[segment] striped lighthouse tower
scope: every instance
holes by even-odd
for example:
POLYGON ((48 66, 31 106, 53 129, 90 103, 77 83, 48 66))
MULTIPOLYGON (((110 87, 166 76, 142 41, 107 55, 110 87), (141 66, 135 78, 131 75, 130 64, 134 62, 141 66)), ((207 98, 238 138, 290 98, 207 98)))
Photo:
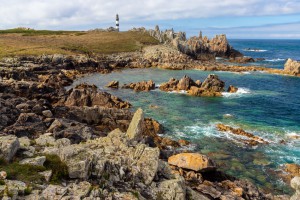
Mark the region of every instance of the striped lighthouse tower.
POLYGON ((119 15, 117 13, 116 18, 116 29, 118 33, 119 31, 119 15))

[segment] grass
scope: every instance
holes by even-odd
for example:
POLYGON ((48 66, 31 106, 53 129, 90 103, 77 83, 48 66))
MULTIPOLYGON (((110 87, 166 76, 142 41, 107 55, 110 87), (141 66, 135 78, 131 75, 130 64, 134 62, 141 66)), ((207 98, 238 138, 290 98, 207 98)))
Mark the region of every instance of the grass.
POLYGON ((11 163, 6 162, 3 158, 0 158, 0 171, 6 171, 7 175, 7 179, 12 180, 17 180, 22 181, 26 183, 42 183, 44 178, 43 177, 43 176, 38 173, 47 170, 52 170, 52 176, 50 182, 51 183, 55 184, 60 183, 62 179, 66 179, 68 175, 68 172, 66 164, 62 162, 58 156, 56 155, 44 155, 46 156, 46 160, 43 166, 23 165, 19 164, 17 160, 11 163))
POLYGON ((67 55, 78 54, 99 55, 123 52, 130 52, 139 50, 147 45, 159 44, 157 40, 145 33, 137 32, 85 32, 63 31, 33 30, 12 29, 7 30, 0 30, 0 58, 6 57, 49 54, 63 54, 67 55))

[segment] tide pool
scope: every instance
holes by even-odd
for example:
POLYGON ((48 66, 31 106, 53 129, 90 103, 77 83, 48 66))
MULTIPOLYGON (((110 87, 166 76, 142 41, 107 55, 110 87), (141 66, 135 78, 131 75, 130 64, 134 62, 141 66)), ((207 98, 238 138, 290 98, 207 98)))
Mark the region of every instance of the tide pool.
POLYGON ((133 111, 140 107, 145 111, 146 117, 151 117, 159 121, 164 126, 166 136, 177 139, 185 139, 195 144, 190 147, 194 150, 208 155, 216 161, 223 171, 240 178, 246 178, 266 189, 276 193, 290 193, 291 191, 281 179, 275 173, 286 163, 300 163, 300 141, 289 139, 290 134, 300 135, 300 87, 300 78, 267 74, 258 72, 250 73, 208 72, 193 70, 176 71, 156 69, 129 69, 104 75, 100 74, 93 74, 76 80, 72 86, 84 82, 97 85, 101 89, 130 102, 133 106, 133 111), (109 82, 115 79, 122 84, 152 79, 158 85, 167 81, 172 77, 179 79, 186 75, 195 80, 203 80, 211 73, 218 75, 221 80, 226 82, 226 90, 230 84, 240 88, 237 94, 223 93, 223 97, 194 97, 181 93, 166 93, 157 89, 149 92, 136 92, 126 89, 109 89, 104 86, 109 82), (239 127, 261 137, 271 143, 267 145, 262 145, 255 148, 247 147, 239 142, 233 135, 217 131, 215 126, 218 122, 235 127, 239 127), (283 139, 287 144, 280 144, 283 139))

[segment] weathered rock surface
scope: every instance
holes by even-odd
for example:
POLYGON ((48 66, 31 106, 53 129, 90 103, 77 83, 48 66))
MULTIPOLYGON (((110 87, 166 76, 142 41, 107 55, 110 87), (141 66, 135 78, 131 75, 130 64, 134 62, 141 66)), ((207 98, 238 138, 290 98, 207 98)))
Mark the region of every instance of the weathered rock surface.
POLYGON ((285 64, 284 66, 284 70, 287 72, 291 73, 293 75, 299 75, 300 73, 300 63, 299 61, 291 60, 293 59, 288 59, 285 64))
POLYGON ((261 138, 245 131, 244 130, 239 128, 237 129, 233 128, 229 126, 227 126, 223 124, 217 124, 216 126, 219 131, 225 132, 229 132, 235 135, 246 137, 245 141, 244 139, 240 139, 238 140, 248 145, 255 146, 259 144, 268 144, 268 142, 261 138))
POLYGON ((138 109, 135 113, 130 124, 126 134, 127 134, 127 137, 132 140, 140 140, 142 137, 143 133, 145 129, 144 120, 144 116, 143 111, 142 109, 138 109))
POLYGON ((96 105, 99 106, 103 106, 111 108, 115 107, 116 108, 129 108, 130 104, 127 102, 125 102, 118 98, 114 96, 109 94, 109 93, 97 91, 97 90, 96 86, 92 87, 88 85, 78 85, 75 89, 70 89, 70 94, 67 99, 65 103, 66 106, 87 106, 91 107, 96 105))
POLYGON ((179 91, 183 90, 187 91, 187 93, 193 96, 222 96, 222 93, 224 90, 225 83, 219 79, 220 78, 216 75, 209 75, 204 81, 202 84, 200 80, 198 80, 195 82, 189 77, 188 76, 184 76, 183 78, 179 80, 172 78, 167 82, 160 85, 159 89, 163 91, 179 91))
POLYGON ((300 176, 300 165, 296 164, 286 164, 285 167, 285 171, 289 173, 294 177, 296 176, 300 176))
POLYGON ((106 86, 106 87, 118 89, 119 87, 119 81, 113 81, 109 82, 106 86))
POLYGON ((168 162, 169 164, 180 167, 181 168, 188 169, 196 171, 209 171, 217 169, 215 163, 211 160, 207 156, 196 153, 182 153, 180 154, 179 154, 169 157, 168 162))
POLYGON ((37 156, 39 157, 31 158, 24 159, 19 162, 20 164, 24 164, 38 166, 43 166, 45 161, 46 161, 46 157, 44 156, 37 156))
POLYGON ((229 45, 226 35, 217 35, 210 40, 205 36, 204 38, 201 31, 199 37, 192 37, 187 40, 184 32, 175 33, 173 29, 164 31, 164 32, 160 31, 159 27, 157 25, 154 30, 149 29, 148 33, 152 36, 157 39, 162 43, 167 43, 173 46, 181 52, 188 55, 200 60, 213 60, 217 57, 242 57, 243 55, 239 52, 234 49, 229 45))
POLYGON ((6 160, 7 161, 11 161, 14 156, 19 148, 20 148, 20 144, 18 138, 16 136, 10 135, 6 135, 8 136, 0 136, 0 156, 6 160))
POLYGON ((151 80, 147 81, 145 81, 134 83, 126 84, 121 87, 124 89, 133 89, 135 91, 147 91, 154 90, 155 88, 155 83, 151 80))

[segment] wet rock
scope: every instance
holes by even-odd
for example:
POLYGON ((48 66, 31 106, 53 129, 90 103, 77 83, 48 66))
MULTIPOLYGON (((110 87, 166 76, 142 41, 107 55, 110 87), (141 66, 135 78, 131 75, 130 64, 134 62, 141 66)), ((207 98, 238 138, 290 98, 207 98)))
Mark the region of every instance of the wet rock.
POLYGON ((180 79, 177 85, 177 89, 180 90, 186 90, 186 91, 190 89, 192 85, 193 86, 196 85, 194 81, 189 77, 185 75, 182 79, 180 79))
POLYGON ((255 58, 254 60, 253 58, 244 56, 245 57, 236 57, 232 58, 229 60, 230 62, 243 63, 255 62, 255 58))
POLYGON ((300 73, 300 62, 298 61, 293 60, 289 58, 286 62, 284 66, 284 70, 288 72, 293 75, 299 75, 300 73))
POLYGON ((173 91, 177 90, 177 86, 179 82, 180 81, 174 78, 171 78, 168 82, 164 83, 161 84, 159 88, 160 90, 168 92, 166 91, 173 91))
POLYGON ((14 156, 19 148, 20 148, 20 144, 18 138, 16 136, 10 135, 6 135, 8 136, 0 136, 0 148, 1 146, 0 156, 4 158, 7 161, 11 161, 14 156))
POLYGON ((180 154, 179 154, 169 157, 168 162, 171 165, 177 166, 181 168, 188 169, 196 171, 208 171, 215 170, 216 168, 216 166, 214 162, 209 158, 207 156, 196 153, 182 153, 180 154))
POLYGON ((300 165, 296 164, 286 164, 285 167, 285 171, 289 173, 294 177, 296 176, 300 176, 300 165))
POLYGON ((119 87, 119 81, 113 81, 109 82, 106 86, 106 87, 118 89, 119 87))
POLYGON ((219 79, 220 78, 216 75, 210 74, 204 81, 201 86, 201 88, 203 88, 205 90, 212 92, 223 92, 224 90, 225 83, 219 79))
POLYGON ((23 164, 38 166, 43 166, 44 162, 46 161, 46 157, 44 156, 38 156, 40 157, 31 158, 27 158, 20 161, 19 163, 25 165, 23 164))
POLYGON ((124 89, 133 89, 133 90, 138 92, 139 91, 147 91, 154 90, 155 88, 155 83, 151 80, 147 81, 145 81, 134 83, 126 84, 121 87, 124 89))
POLYGON ((216 126, 219 131, 228 132, 229 132, 236 135, 243 136, 249 138, 246 140, 239 140, 248 145, 255 146, 259 144, 268 144, 268 142, 261 138, 250 133, 246 132, 240 128, 236 129, 229 126, 227 126, 223 124, 217 124, 216 126))
POLYGON ((232 93, 236 93, 238 90, 238 88, 234 86, 230 85, 227 91, 227 92, 232 93))

